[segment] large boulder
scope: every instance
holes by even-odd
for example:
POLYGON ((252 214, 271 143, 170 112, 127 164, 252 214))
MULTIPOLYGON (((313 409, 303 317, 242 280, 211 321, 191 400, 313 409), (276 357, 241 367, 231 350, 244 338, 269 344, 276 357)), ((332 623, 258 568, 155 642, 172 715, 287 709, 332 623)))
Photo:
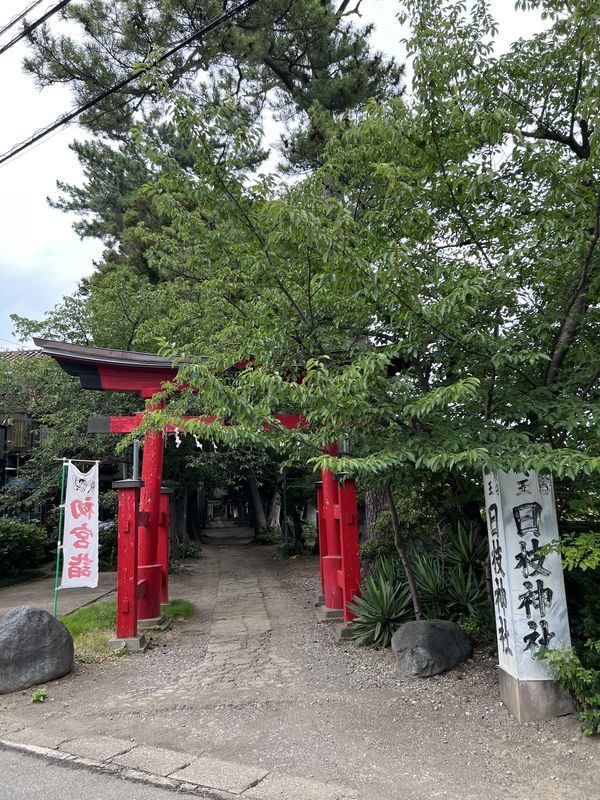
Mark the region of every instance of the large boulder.
POLYGON ((404 675, 427 677, 441 673, 458 665, 472 654, 472 644, 469 636, 455 623, 443 620, 424 620, 406 622, 393 635, 391 645, 397 659, 400 670, 404 675))
POLYGON ((29 606, 20 606, 13 609, 0 619, 0 694, 11 692, 61 677, 73 669, 74 661, 74 649, 72 637, 64 625, 46 611, 29 606))

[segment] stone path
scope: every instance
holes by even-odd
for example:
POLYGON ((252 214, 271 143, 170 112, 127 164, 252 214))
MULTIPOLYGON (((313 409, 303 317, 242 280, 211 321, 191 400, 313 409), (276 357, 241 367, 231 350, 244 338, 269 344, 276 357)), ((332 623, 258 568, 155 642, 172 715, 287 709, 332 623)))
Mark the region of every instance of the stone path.
POLYGON ((0 697, 0 747, 21 748, 75 767, 83 765, 204 797, 305 800, 515 800, 534 794, 548 800, 575 800, 600 796, 600 770, 597 741, 583 739, 573 717, 520 727, 499 703, 495 656, 483 652, 453 672, 425 680, 400 679, 391 653, 356 648, 353 642, 335 642, 330 625, 315 622, 314 598, 318 585, 318 558, 307 556, 291 561, 278 560, 274 549, 249 545, 247 531, 215 531, 202 560, 186 562, 186 573, 173 578, 170 595, 194 601, 198 614, 155 640, 148 653, 95 664, 79 664, 72 675, 47 685, 49 700, 42 705, 31 705, 28 692, 0 697))
MULTIPOLYGON (((272 645, 272 627, 260 584, 250 565, 235 556, 230 549, 221 548, 215 554, 219 576, 208 643, 204 657, 201 661, 151 693, 140 702, 155 707, 162 699, 170 702, 189 701, 190 697, 208 690, 212 692, 256 690, 276 681, 278 688, 290 682, 299 671, 299 667, 274 652, 272 645)), ((121 695, 120 700, 128 699, 121 695)))

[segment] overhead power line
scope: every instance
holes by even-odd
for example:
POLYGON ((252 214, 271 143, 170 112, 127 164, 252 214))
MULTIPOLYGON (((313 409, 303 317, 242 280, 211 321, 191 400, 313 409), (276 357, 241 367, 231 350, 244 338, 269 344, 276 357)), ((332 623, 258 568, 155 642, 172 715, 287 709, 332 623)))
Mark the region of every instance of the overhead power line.
POLYGON ((48 19, 53 16, 68 5, 72 0, 59 0, 61 1, 51 8, 43 15, 34 22, 24 27, 22 31, 14 37, 4 46, 0 50, 0 56, 21 40, 27 36, 41 25, 48 19))
POLYGON ((35 8, 43 2, 43 0, 35 0, 21 12, 16 15, 5 25, 0 29, 0 36, 4 35, 11 28, 25 17, 29 13, 35 8))
POLYGON ((101 92, 79 107, 61 116, 53 123, 38 131, 25 141, 15 146, 0 156, 0 166, 41 140, 61 127, 69 123, 86 111, 92 108, 103 100, 119 91, 135 81, 141 76, 171 57, 180 50, 190 45, 196 40, 203 38, 206 34, 214 30, 257 3, 260 0, 242 0, 242 2, 217 16, 197 30, 192 34, 174 45, 168 50, 148 64, 144 65, 121 80, 108 89, 101 92))

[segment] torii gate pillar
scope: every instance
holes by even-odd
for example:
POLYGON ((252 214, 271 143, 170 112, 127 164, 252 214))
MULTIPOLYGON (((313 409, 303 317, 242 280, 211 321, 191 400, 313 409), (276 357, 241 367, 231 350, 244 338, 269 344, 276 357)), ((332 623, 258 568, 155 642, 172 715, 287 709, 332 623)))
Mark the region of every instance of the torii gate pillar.
MULTIPOLYGON (((138 578, 146 581, 146 590, 139 599, 138 608, 138 619, 146 624, 156 624, 161 621, 160 603, 161 599, 162 568, 158 556, 159 526, 164 444, 162 432, 149 431, 144 438, 142 469, 142 487, 140 497, 140 505, 141 519, 138 531, 138 578)), ((143 394, 150 397, 161 389, 160 388, 145 390, 143 394)))
MULTIPOLYGON (((326 618, 343 618, 347 623, 353 617, 346 604, 360 591, 360 570, 355 486, 352 480, 325 469, 322 484, 318 490, 319 520, 319 537, 321 557, 321 582, 327 604, 323 610, 326 618)), ((135 392, 147 400, 159 392, 162 384, 176 379, 177 371, 168 359, 152 354, 75 345, 37 338, 33 341, 47 355, 53 357, 68 374, 78 377, 83 389, 135 392)), ((137 517, 138 542, 137 547, 138 564, 136 597, 139 621, 152 624, 160 618, 161 588, 163 598, 167 597, 166 575, 168 552, 159 538, 159 532, 168 516, 168 496, 164 497, 161 515, 161 486, 163 459, 163 433, 150 431, 145 435, 142 471, 143 484, 137 517)), ((139 413, 131 417, 94 417, 89 420, 88 433, 131 433, 141 425, 144 415, 139 413)), ((307 421, 295 414, 279 414, 275 417, 284 428, 293 429, 305 427, 307 421)), ((123 520, 129 520, 130 528, 136 524, 131 505, 133 494, 128 489, 123 496, 124 507, 123 520)), ((131 561, 131 537, 124 540, 127 556, 119 557, 120 561, 131 561)), ((123 617, 123 630, 130 631, 131 618, 123 617)), ((209 423, 215 421, 215 417, 190 417, 209 423)), ((133 571, 127 572, 126 582, 129 587, 133 571)), ((338 451, 333 445, 326 449, 333 455, 338 451)), ((265 423, 262 428, 269 430, 271 426, 265 423)), ((175 427, 167 425, 167 432, 175 427)))

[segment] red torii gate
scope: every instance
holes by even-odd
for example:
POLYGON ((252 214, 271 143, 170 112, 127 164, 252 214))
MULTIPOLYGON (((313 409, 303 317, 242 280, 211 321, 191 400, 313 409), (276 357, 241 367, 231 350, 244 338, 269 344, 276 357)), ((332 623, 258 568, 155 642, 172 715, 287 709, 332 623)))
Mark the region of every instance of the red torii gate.
MULTIPOLYGON (((117 612, 117 640, 132 644, 136 637, 138 620, 150 624, 160 618, 160 603, 168 600, 169 490, 162 487, 164 431, 145 432, 141 481, 129 480, 113 484, 119 491, 117 612)), ((323 618, 343 618, 346 623, 353 618, 346 605, 359 590, 360 578, 355 482, 324 469, 321 482, 317 487, 317 497, 321 584, 324 597, 323 618)), ((152 354, 74 345, 50 340, 34 339, 35 344, 46 354, 54 358, 66 372, 79 378, 81 387, 89 389, 135 392, 148 401, 161 390, 161 384, 176 379, 177 371, 166 358, 152 354)), ((91 417, 88 426, 89 433, 131 433, 138 429, 144 417, 141 412, 129 417, 91 417)), ((299 429, 307 424, 301 416, 282 413, 275 418, 287 429, 299 429)), ((211 423, 216 417, 187 417, 211 423)), ((175 431, 175 425, 167 427, 166 433, 175 431)), ((335 447, 328 447, 329 452, 336 453, 335 447)))

